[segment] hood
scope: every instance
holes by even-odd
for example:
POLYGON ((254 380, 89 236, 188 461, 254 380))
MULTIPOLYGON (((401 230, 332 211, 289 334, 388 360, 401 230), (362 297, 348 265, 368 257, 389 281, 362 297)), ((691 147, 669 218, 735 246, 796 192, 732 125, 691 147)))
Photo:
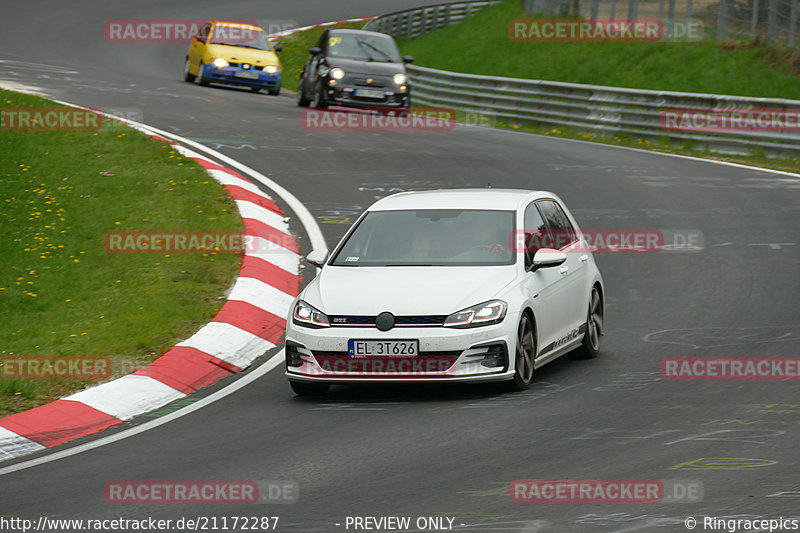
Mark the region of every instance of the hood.
POLYGON ((279 61, 277 55, 272 51, 256 50, 256 49, 225 45, 209 45, 206 52, 212 57, 221 57, 230 62, 241 63, 248 63, 259 66, 274 65, 278 65, 279 61))
POLYGON ((490 267, 339 267, 325 266, 320 273, 305 290, 302 298, 325 313, 333 315, 376 315, 387 310, 395 315, 446 315, 488 300, 497 298, 505 287, 517 277, 516 265, 490 267))
POLYGON ((401 63, 391 63, 375 61, 370 62, 339 57, 327 56, 326 61, 331 68, 338 67, 343 69, 347 75, 353 74, 357 74, 377 76, 386 76, 391 78, 395 73, 406 73, 405 64, 401 63))

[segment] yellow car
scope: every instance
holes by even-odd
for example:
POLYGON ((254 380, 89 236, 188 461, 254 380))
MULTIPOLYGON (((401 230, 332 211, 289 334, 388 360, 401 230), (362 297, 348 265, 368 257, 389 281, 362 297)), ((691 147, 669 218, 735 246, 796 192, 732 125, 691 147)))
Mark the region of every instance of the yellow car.
POLYGON ((205 85, 216 83, 249 87, 254 93, 266 88, 271 95, 279 95, 281 84, 281 66, 277 55, 282 49, 281 45, 272 46, 264 30, 254 24, 226 21, 207 21, 192 39, 185 61, 184 74, 185 81, 205 85))

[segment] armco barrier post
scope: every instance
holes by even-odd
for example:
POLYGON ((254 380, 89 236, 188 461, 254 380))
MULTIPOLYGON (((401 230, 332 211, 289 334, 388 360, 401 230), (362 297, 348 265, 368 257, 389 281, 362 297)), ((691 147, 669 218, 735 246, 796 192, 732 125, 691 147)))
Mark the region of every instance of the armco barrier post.
POLYGON ((776 41, 777 10, 777 0, 769 0, 768 9, 768 41, 776 41))
POLYGON ((717 39, 721 39, 725 36, 726 12, 726 0, 719 0, 718 5, 717 28, 716 35, 717 39))

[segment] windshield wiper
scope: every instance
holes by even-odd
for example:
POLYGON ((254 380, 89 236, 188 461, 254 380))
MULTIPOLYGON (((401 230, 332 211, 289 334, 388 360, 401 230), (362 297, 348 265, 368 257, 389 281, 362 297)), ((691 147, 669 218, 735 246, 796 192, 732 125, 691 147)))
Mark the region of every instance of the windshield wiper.
MULTIPOLYGON (((355 38, 356 42, 362 47, 367 47, 378 52, 386 58, 388 62, 392 61, 391 57, 385 52, 371 44, 366 42, 359 38, 355 38)), ((367 53, 370 61, 374 61, 375 59, 371 54, 367 53)))

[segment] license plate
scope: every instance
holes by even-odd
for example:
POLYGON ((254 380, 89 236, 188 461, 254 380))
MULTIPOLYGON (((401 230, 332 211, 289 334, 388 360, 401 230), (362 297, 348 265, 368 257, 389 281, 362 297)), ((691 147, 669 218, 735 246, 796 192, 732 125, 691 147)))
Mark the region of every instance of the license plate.
POLYGON ((348 351, 350 356, 405 356, 407 357, 419 355, 419 340, 348 340, 348 351))
POLYGON ((239 72, 235 75, 238 77, 250 79, 258 79, 259 77, 259 73, 254 71, 241 71, 243 72, 239 72))
POLYGON ((383 98, 384 96, 383 91, 376 90, 370 89, 354 89, 354 95, 359 97, 372 98, 383 98))

